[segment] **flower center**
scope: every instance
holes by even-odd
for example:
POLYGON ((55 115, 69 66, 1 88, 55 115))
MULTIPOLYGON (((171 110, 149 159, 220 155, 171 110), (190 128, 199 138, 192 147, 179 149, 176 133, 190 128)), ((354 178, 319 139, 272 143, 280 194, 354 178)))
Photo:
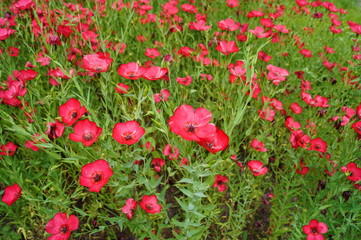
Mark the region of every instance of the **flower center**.
POLYGON ((135 76, 135 72, 131 71, 132 72, 127 72, 127 75, 130 77, 134 77, 135 76))
POLYGON ((72 119, 77 117, 78 114, 77 111, 72 111, 70 114, 70 116, 72 119))
POLYGON ((67 233, 68 231, 68 226, 67 225, 63 225, 62 227, 61 225, 61 230, 59 231, 63 234, 67 233))
POLYGON ((93 139, 93 134, 89 132, 88 132, 84 134, 83 137, 84 140, 89 141, 93 139))
POLYGON ((318 232, 316 228, 312 228, 312 233, 317 234, 318 232))
POLYGON ((124 139, 127 141, 129 141, 133 139, 133 133, 129 132, 127 132, 123 134, 124 139))
POLYGON ((96 172, 92 174, 91 181, 92 183, 97 184, 101 182, 103 178, 103 172, 96 172))
POLYGON ((192 134, 196 133, 198 130, 194 123, 193 122, 190 122, 186 123, 186 124, 184 128, 187 133, 192 134))
POLYGON ((147 204, 146 207, 146 209, 151 210, 153 209, 153 206, 149 204, 147 204))

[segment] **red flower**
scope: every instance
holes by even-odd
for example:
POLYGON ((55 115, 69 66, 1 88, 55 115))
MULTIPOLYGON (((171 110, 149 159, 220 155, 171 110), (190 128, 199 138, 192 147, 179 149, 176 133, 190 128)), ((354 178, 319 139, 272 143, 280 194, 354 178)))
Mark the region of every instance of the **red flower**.
POLYGON ((71 215, 68 217, 66 213, 62 213, 60 212, 55 215, 53 219, 49 220, 49 221, 46 225, 46 232, 47 232, 53 235, 48 238, 48 240, 66 240, 70 237, 71 231, 77 230, 79 225, 79 221, 78 219, 75 215, 71 215))
POLYGON ((124 123, 117 123, 114 127, 112 133, 112 137, 118 142, 122 144, 124 144, 131 145, 139 141, 139 139, 143 136, 145 132, 144 128, 140 127, 139 123, 135 121, 128 121, 124 123))
POLYGON ((286 77, 290 74, 289 73, 286 69, 283 69, 279 67, 274 66, 270 64, 271 65, 267 65, 267 69, 270 71, 267 76, 267 79, 273 81, 272 83, 276 85, 280 85, 278 84, 282 81, 286 81, 286 77))
POLYGON ((77 122, 77 123, 74 127, 74 132, 69 135, 70 140, 78 142, 82 142, 84 146, 89 146, 93 144, 98 138, 102 132, 102 128, 98 127, 95 122, 92 122, 87 119, 77 122))
POLYGON ((153 59, 161 55, 158 50, 157 48, 146 48, 146 52, 143 54, 146 56, 152 59, 153 59))
POLYGON ((16 202, 20 197, 21 195, 22 190, 18 184, 16 183, 12 184, 14 185, 8 186, 4 189, 3 197, 2 195, 2 201, 8 205, 9 206, 16 202))
POLYGON ((221 192, 225 191, 227 188, 227 187, 226 183, 228 182, 228 178, 225 176, 219 175, 219 174, 215 176, 214 185, 213 183, 212 187, 217 187, 218 191, 221 192))
POLYGON ((168 71, 167 68, 163 68, 156 66, 151 66, 143 73, 142 77, 146 79, 151 81, 158 80, 164 77, 168 71))
POLYGON ((162 168, 165 164, 165 160, 160 158, 154 158, 151 163, 153 166, 154 164, 154 169, 156 172, 160 172, 161 170, 161 166, 162 168))
POLYGON ((10 156, 14 155, 17 149, 17 145, 16 145, 12 142, 10 142, 6 144, 0 146, 0 155, 6 155, 10 156))
POLYGON ((113 172, 110 167, 108 162, 106 160, 100 159, 92 163, 89 163, 83 166, 81 170, 81 175, 79 179, 80 185, 87 187, 89 187, 89 191, 94 192, 99 192, 102 187, 107 183, 109 178, 113 175, 113 172))
POLYGON ((267 63, 268 62, 272 59, 272 56, 269 55, 262 51, 261 51, 259 52, 258 53, 258 59, 267 63))
POLYGON ((207 138, 203 138, 199 141, 196 142, 210 152, 214 154, 219 151, 221 151, 225 149, 229 146, 229 139, 228 135, 221 130, 217 128, 216 127, 216 131, 214 135, 209 135, 213 137, 207 138))
POLYGON ((130 198, 126 200, 126 205, 123 206, 122 209, 121 209, 124 214, 126 214, 126 217, 130 220, 132 220, 133 216, 138 204, 133 198, 130 198))
POLYGON ((80 105, 80 103, 77 99, 71 98, 64 104, 59 107, 59 114, 61 118, 62 116, 62 121, 69 126, 73 125, 81 116, 85 114, 86 110, 87 111, 85 107, 80 105))
POLYGON ((190 85, 192 81, 192 77, 190 76, 188 76, 184 78, 177 77, 176 80, 178 83, 183 85, 188 86, 190 85))
POLYGON ((0 28, 0 40, 5 40, 12 34, 16 32, 16 30, 4 28, 0 28))
POLYGON ((211 26, 207 25, 206 26, 206 21, 204 20, 200 20, 197 22, 190 22, 189 27, 189 29, 199 31, 205 31, 211 28, 211 26))
POLYGON ((291 111, 296 114, 301 114, 302 112, 302 107, 297 103, 295 102, 291 104, 290 107, 291 111))
POLYGON ((268 107, 261 110, 258 110, 259 114, 259 115, 261 118, 272 122, 273 120, 274 122, 275 111, 271 109, 268 107))
POLYGON ((357 132, 360 136, 361 134, 361 121, 356 121, 358 122, 353 123, 351 127, 353 128, 355 132, 357 132))
POLYGON ((65 128, 63 123, 59 122, 60 121, 56 119, 56 121, 54 122, 47 123, 46 126, 48 127, 45 133, 46 133, 50 140, 61 137, 63 135, 65 128))
POLYGON ((85 55, 83 58, 83 65, 82 65, 85 69, 90 71, 94 73, 106 72, 109 68, 113 60, 113 59, 108 56, 110 56, 109 53, 106 53, 100 52, 95 54, 85 55))
POLYGON ((226 20, 222 20, 218 22, 218 27, 222 30, 230 31, 234 31, 240 28, 240 23, 238 22, 236 22, 232 19, 224 19, 226 20))
POLYGON ((355 33, 359 35, 361 35, 361 25, 357 24, 357 23, 350 21, 347 22, 351 30, 355 33))
MULTIPOLYGON (((309 168, 308 168, 303 160, 300 160, 299 168, 302 170, 296 169, 296 173, 303 175, 306 175, 309 170, 309 168)), ((298 166, 294 165, 295 168, 298 166)))
POLYGON ((29 140, 25 142, 25 147, 32 149, 34 151, 38 151, 40 148, 35 144, 42 143, 46 143, 46 140, 39 135, 41 134, 35 134, 31 137, 32 139, 33 140, 29 140))
POLYGON ((249 161, 248 164, 247 164, 250 170, 253 174, 255 176, 263 175, 267 173, 268 172, 268 168, 264 166, 262 162, 258 161, 251 160, 253 161, 249 161))
POLYGON ((212 113, 204 108, 199 108, 194 110, 192 106, 188 105, 182 105, 176 109, 173 116, 171 116, 168 122, 171 131, 179 135, 184 139, 190 141, 199 141, 204 138, 208 138, 215 134, 216 128, 214 124, 209 123, 212 117, 212 113))
POLYGON ((154 99, 155 102, 157 103, 162 101, 166 101, 168 100, 170 96, 170 92, 166 89, 163 89, 160 91, 161 92, 153 95, 154 99))
POLYGON ((153 195, 149 196, 150 195, 147 195, 143 196, 139 206, 147 212, 151 214, 159 213, 162 209, 162 206, 158 204, 158 201, 157 196, 153 195))
POLYGON ((164 155, 169 157, 170 160, 176 160, 179 156, 179 149, 174 146, 173 147, 169 144, 167 144, 163 151, 163 153, 164 155))
POLYGON ((117 86, 116 88, 115 86, 116 92, 117 92, 121 94, 123 94, 127 93, 130 87, 131 86, 121 83, 120 82, 117 86))
POLYGON ((318 151, 324 153, 327 151, 327 143, 320 138, 315 138, 317 139, 312 139, 310 143, 310 147, 306 150, 311 150, 318 151))
POLYGON ((138 63, 132 62, 125 64, 121 64, 118 69, 118 74, 123 77, 127 79, 131 79, 134 80, 138 79, 145 73, 147 69, 144 67, 139 66, 138 63))
POLYGON ((312 219, 308 225, 303 226, 303 232, 308 235, 307 238, 307 240, 324 240, 325 238, 322 234, 327 232, 328 230, 328 228, 326 224, 322 222, 318 222, 318 220, 314 219, 312 219))
POLYGON ((239 50, 239 48, 237 46, 235 41, 220 41, 218 45, 216 46, 216 50, 219 51, 225 55, 228 55, 232 53, 240 51, 239 50))
POLYGON ((267 150, 264 146, 264 143, 257 140, 258 139, 253 139, 251 143, 252 148, 253 148, 257 151, 263 152, 267 152, 267 150))

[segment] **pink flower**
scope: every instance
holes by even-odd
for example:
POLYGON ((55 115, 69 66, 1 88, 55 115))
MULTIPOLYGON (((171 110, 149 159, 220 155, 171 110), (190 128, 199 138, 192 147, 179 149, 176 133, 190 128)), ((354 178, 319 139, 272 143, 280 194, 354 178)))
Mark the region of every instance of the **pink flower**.
POLYGON ((100 52, 95 54, 85 55, 83 58, 83 67, 87 70, 94 73, 106 72, 109 68, 113 60, 114 59, 110 58, 110 54, 108 53, 106 53, 100 52))
POLYGON ((222 192, 226 190, 227 188, 227 187, 226 183, 228 182, 228 178, 225 176, 219 175, 219 174, 215 176, 214 184, 211 186, 217 188, 219 192, 222 192))
POLYGON ((131 63, 121 64, 118 69, 118 74, 123 77, 127 79, 131 79, 134 80, 138 79, 145 73, 147 69, 144 67, 139 66, 138 63, 134 62, 129 62, 131 63))
POLYGON ((153 59, 161 55, 158 50, 157 48, 146 48, 146 52, 143 54, 146 56, 152 59, 153 59))
POLYGON ((145 132, 144 128, 140 127, 139 123, 135 121, 128 121, 124 123, 117 123, 114 127, 112 133, 112 137, 118 142, 122 144, 124 144, 131 145, 139 141, 139 139, 143 136, 145 132))
POLYGON ((16 145, 12 142, 7 142, 9 143, 0 146, 0 155, 6 155, 10 156, 14 155, 17 149, 17 145, 16 145))
POLYGON ((154 169, 156 172, 160 172, 161 170, 161 166, 162 168, 165 164, 165 160, 160 158, 154 158, 151 163, 154 167, 154 169))
POLYGON ((46 225, 46 232, 47 232, 53 235, 48 238, 48 240, 66 240, 70 237, 71 233, 71 231, 77 230, 79 225, 79 221, 78 219, 75 215, 71 215, 68 217, 66 213, 62 213, 60 212, 55 215, 53 219, 49 220, 49 221, 46 225))
POLYGON ((162 210, 162 206, 158 204, 158 201, 157 196, 153 195, 144 195, 140 203, 140 207, 150 214, 154 214, 158 213, 162 210))
POLYGON ((178 83, 183 85, 188 86, 190 85, 192 81, 192 77, 190 76, 188 76, 184 78, 177 77, 176 80, 178 83))
POLYGON ((163 151, 163 153, 166 157, 167 155, 170 160, 176 160, 179 156, 179 149, 174 146, 173 147, 169 144, 167 144, 163 151))
POLYGON ((74 127, 74 132, 69 135, 70 140, 78 142, 83 142, 81 143, 85 146, 89 146, 93 144, 98 138, 102 132, 102 128, 98 127, 95 122, 92 122, 87 119, 77 122, 77 123, 74 127))
POLYGON ((170 92, 166 89, 163 89, 159 92, 161 93, 154 94, 153 97, 155 102, 157 103, 163 101, 168 101, 168 100, 170 96, 170 92))
POLYGON ((274 66, 270 64, 271 65, 267 65, 267 69, 270 71, 267 76, 268 81, 269 80, 272 80, 272 83, 276 85, 280 85, 278 84, 282 81, 286 81, 286 77, 290 74, 289 73, 286 69, 283 69, 279 67, 274 66))
POLYGON ((14 185, 8 186, 4 189, 3 197, 2 195, 2 201, 8 205, 9 206, 10 206, 14 203, 20 198, 22 190, 18 184, 16 183, 12 184, 14 185))
POLYGON ((74 124, 80 117, 84 115, 87 110, 86 109, 83 105, 82 107, 80 103, 77 99, 71 98, 64 104, 59 107, 59 114, 61 118, 62 116, 62 120, 68 127, 74 124))
POLYGON ((192 106, 188 105, 180 105, 175 111, 173 116, 171 116, 168 122, 171 131, 179 135, 184 139, 190 141, 199 141, 203 138, 208 138, 215 134, 216 128, 214 124, 209 123, 212 117, 212 113, 206 109, 202 108, 197 108, 199 109, 194 110, 192 106))
POLYGON ((127 93, 130 87, 131 86, 121 83, 119 83, 115 88, 116 92, 122 94, 123 94, 127 93))
POLYGON ((258 139, 253 139, 251 143, 252 148, 253 148, 257 151, 263 152, 267 152, 267 150, 264 146, 264 143, 257 140, 258 139))
POLYGON ((326 238, 321 234, 328 232, 328 228, 326 224, 322 222, 318 222, 318 220, 314 219, 312 219, 309 223, 309 225, 304 225, 303 227, 303 231, 306 235, 307 233, 307 240, 323 240, 326 238))
POLYGON ((84 186, 89 188, 89 191, 94 192, 99 192, 102 187, 107 183, 109 178, 113 175, 113 172, 110 167, 108 162, 106 160, 100 159, 92 163, 89 163, 83 166, 81 170, 81 175, 79 179, 80 185, 84 186))
POLYGON ((257 161, 251 160, 253 161, 249 161, 247 165, 252 173, 253 173, 254 176, 257 176, 266 174, 268 172, 268 168, 264 166, 262 162, 258 161, 257 161))
POLYGON ((239 48, 237 46, 235 41, 220 41, 218 45, 216 46, 216 50, 219 51, 225 55, 228 55, 232 53, 240 51, 239 50, 239 48))
POLYGON ((132 220, 133 216, 138 204, 133 198, 130 198, 126 200, 126 205, 123 206, 122 209, 121 209, 124 214, 126 214, 126 217, 130 220, 132 220))
POLYGON ((225 149, 229 146, 229 138, 227 134, 223 131, 217 128, 216 127, 216 131, 214 135, 211 135, 211 137, 203 138, 199 141, 196 142, 210 152, 214 154, 225 149))

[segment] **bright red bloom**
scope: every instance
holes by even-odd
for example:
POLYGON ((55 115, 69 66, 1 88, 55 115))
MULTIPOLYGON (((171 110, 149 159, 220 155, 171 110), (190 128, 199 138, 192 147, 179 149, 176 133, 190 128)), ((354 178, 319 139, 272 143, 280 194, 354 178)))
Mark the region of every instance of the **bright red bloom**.
POLYGON ((216 46, 216 50, 219 51, 225 55, 228 55, 232 53, 240 51, 239 50, 239 48, 237 46, 235 41, 220 41, 218 45, 216 46))
POLYGON ((46 124, 47 128, 46 133, 50 140, 61 137, 63 135, 65 128, 63 123, 59 122, 60 121, 56 119, 56 121, 55 122, 51 122, 46 124))
POLYGON ((356 108, 356 114, 359 119, 361 119, 361 102, 356 108))
POLYGON ((293 131, 301 128, 301 127, 300 123, 296 121, 291 117, 287 117, 287 119, 285 121, 285 125, 288 130, 293 131))
POLYGON ((180 84, 187 86, 189 86, 193 80, 191 76, 187 76, 183 78, 179 77, 176 78, 176 81, 180 84))
POLYGON ((286 69, 283 69, 279 67, 274 66, 270 64, 271 65, 267 65, 267 69, 270 71, 267 76, 267 79, 273 81, 272 83, 276 85, 280 85, 278 84, 282 81, 286 81, 286 77, 290 74, 289 73, 286 69))
POLYGON ((179 157, 180 153, 179 155, 179 149, 174 146, 173 147, 169 144, 167 144, 164 149, 163 152, 163 154, 169 158, 171 160, 175 160, 179 157))
POLYGON ((80 117, 84 115, 87 110, 86 109, 83 105, 82 107, 80 103, 77 99, 71 98, 64 104, 59 107, 59 114, 61 118, 62 116, 62 122, 63 122, 69 126, 73 125, 80 117))
POLYGON ((146 56, 152 59, 153 59, 161 55, 158 50, 157 48, 146 48, 146 52, 143 54, 146 56))
POLYGON ((16 145, 12 142, 10 142, 6 144, 0 146, 0 155, 6 155, 10 156, 14 155, 17 149, 17 145, 16 145))
POLYGON ((178 50, 177 55, 183 55, 184 57, 188 57, 192 54, 191 53, 195 51, 195 50, 186 46, 184 47, 182 47, 178 50))
POLYGON ((295 102, 291 104, 290 107, 291 111, 296 114, 301 114, 302 112, 302 107, 297 103, 295 102))
POLYGON ((190 22, 189 27, 189 29, 199 31, 205 31, 211 28, 211 26, 207 25, 206 26, 206 21, 204 20, 200 20, 197 22, 190 22))
POLYGON ((227 0, 227 6, 231 8, 233 8, 238 7, 239 3, 238 0, 227 0))
POLYGON ((268 168, 264 166, 262 162, 258 161, 257 161, 251 160, 253 161, 249 161, 247 165, 252 173, 253 173, 254 176, 257 176, 266 174, 268 172, 268 168))
POLYGON ((121 64, 118 69, 118 74, 123 77, 127 79, 131 79, 134 80, 138 79, 145 73, 147 69, 144 67, 138 65, 138 63, 134 62, 129 62, 131 63, 121 64))
POLYGON ((126 205, 123 206, 122 209, 121 209, 124 214, 126 214, 126 217, 130 220, 132 220, 133 216, 138 204, 133 198, 130 198, 126 200, 126 205))
POLYGON ((182 4, 181 7, 183 11, 190 13, 197 13, 197 9, 196 6, 189 4, 182 4))
POLYGON ((32 136, 32 140, 29 140, 25 142, 25 147, 29 148, 34 151, 38 151, 40 148, 35 144, 41 143, 45 143, 46 141, 45 139, 40 136, 40 134, 35 134, 32 136))
POLYGON ((361 35, 361 25, 357 24, 357 23, 350 21, 347 22, 351 30, 355 33, 359 35, 361 35))
POLYGON ((263 119, 270 121, 274 121, 275 111, 273 110, 269 107, 265 108, 261 110, 258 110, 259 114, 259 116, 263 119))
POLYGON ((314 138, 316 139, 312 139, 310 143, 310 147, 306 150, 311 150, 318 151, 324 153, 327 151, 327 143, 320 138, 314 138))
POLYGON ((272 59, 272 56, 266 54, 265 52, 261 51, 259 52, 258 53, 258 59, 267 63, 268 62, 272 59))
POLYGON ((196 142, 210 152, 214 154, 219 151, 221 151, 225 149, 229 146, 229 138, 227 134, 223 131, 217 128, 216 127, 216 131, 214 135, 210 135, 213 137, 203 138, 199 141, 196 142))
POLYGON ((232 19, 224 19, 226 20, 222 20, 218 22, 218 27, 222 30, 230 31, 234 31, 240 28, 240 23, 238 22, 236 22, 232 19))
POLYGON ((154 158, 151 163, 154 167, 154 169, 156 172, 160 172, 161 170, 161 166, 162 168, 165 164, 165 160, 160 158, 154 158))
POLYGON ((0 28, 0 40, 5 40, 12 34, 16 32, 16 30, 4 28, 0 28))
POLYGON ((357 163, 351 162, 349 163, 348 163, 346 167, 343 167, 341 168, 342 172, 347 173, 347 179, 352 180, 350 181, 356 182, 361 180, 361 168, 358 168, 356 164, 357 163))
POLYGON ((18 0, 17 2, 13 4, 13 7, 19 10, 24 10, 32 8, 35 4, 32 0, 18 0))
MULTIPOLYGON (((303 175, 306 175, 309 170, 309 168, 308 168, 303 160, 300 160, 299 168, 302 170, 296 169, 296 173, 303 175)), ((296 168, 296 165, 293 166, 296 168)))
POLYGON ((309 50, 304 48, 299 51, 304 57, 312 57, 312 52, 309 50))
POLYGON ((100 159, 92 163, 89 163, 83 166, 81 170, 81 175, 79 179, 80 185, 84 186, 89 188, 89 191, 94 192, 99 192, 102 187, 107 183, 109 179, 113 174, 113 172, 110 167, 108 162, 106 160, 100 159))
POLYGON ((120 84, 117 84, 116 88, 115 86, 116 92, 117 92, 121 94, 123 94, 127 93, 130 87, 131 86, 122 83, 118 83, 120 84))
POLYGON ((46 232, 47 232, 53 235, 48 238, 48 240, 68 240, 71 234, 71 231, 77 230, 79 225, 79 221, 78 219, 75 215, 71 215, 68 217, 66 213, 62 213, 60 212, 55 215, 53 219, 49 220, 49 221, 46 225, 46 232))
POLYGON ((8 205, 9 206, 16 202, 20 197, 21 195, 22 190, 18 184, 16 183, 12 184, 14 185, 8 186, 4 189, 3 197, 2 195, 2 201, 8 205))
POLYGON ((151 214, 159 213, 162 209, 162 207, 158 202, 157 196, 153 195, 144 195, 140 203, 140 207, 146 211, 147 212, 151 214))
POLYGON ((212 113, 206 109, 202 108, 197 108, 199 109, 194 110, 192 106, 188 105, 182 105, 176 109, 173 116, 171 116, 168 122, 171 131, 179 135, 184 139, 190 141, 199 141, 204 138, 208 138, 215 134, 216 128, 214 124, 209 123, 212 117, 212 113))
POLYGON ((102 128, 98 127, 95 122, 92 122, 87 119, 77 122, 74 128, 74 132, 69 135, 70 140, 78 142, 83 142, 81 143, 85 146, 89 146, 93 144, 98 138, 102 132, 102 128))
POLYGON ((226 184, 228 181, 228 177, 217 174, 215 178, 214 183, 212 186, 213 187, 217 187, 218 191, 221 192, 225 191, 227 189, 227 185, 226 184))
POLYGON ((353 123, 351 127, 356 131, 354 132, 357 132, 360 136, 361 134, 361 121, 356 121, 358 122, 353 123))
POLYGON ((140 127, 139 123, 135 121, 128 121, 124 123, 119 123, 115 124, 115 125, 112 132, 112 137, 118 142, 122 144, 132 145, 133 144, 139 141, 139 139, 143 136, 145 132, 144 128, 140 127))
POLYGON ((98 52, 100 53, 85 55, 83 58, 83 64, 82 66, 87 70, 94 73, 106 72, 109 68, 113 60, 113 59, 109 57, 111 55, 108 53, 98 52))
POLYGON ((151 81, 158 80, 164 77, 168 71, 168 69, 167 68, 163 68, 156 66, 151 66, 143 73, 142 77, 146 79, 151 81))
POLYGON ((267 38, 271 36, 272 34, 272 32, 270 31, 266 31, 265 33, 265 29, 263 27, 257 26, 256 25, 255 29, 249 29, 248 31, 254 35, 258 38, 267 38))
POLYGON ((303 231, 306 235, 307 233, 307 240, 324 240, 325 238, 322 234, 327 232, 328 230, 328 228, 326 224, 322 222, 318 222, 318 220, 314 219, 312 219, 309 224, 310 225, 304 225, 303 227, 303 231))
POLYGON ((251 143, 252 148, 253 148, 257 151, 263 152, 267 152, 267 150, 264 146, 264 143, 257 140, 258 139, 253 139, 251 143))
POLYGON ((161 92, 153 95, 154 99, 155 102, 157 103, 163 101, 168 101, 168 100, 170 96, 170 92, 166 89, 163 89, 160 91, 161 92))
POLYGON ((248 11, 247 16, 249 18, 260 17, 264 16, 264 13, 261 11, 253 10, 249 12, 248 11))

